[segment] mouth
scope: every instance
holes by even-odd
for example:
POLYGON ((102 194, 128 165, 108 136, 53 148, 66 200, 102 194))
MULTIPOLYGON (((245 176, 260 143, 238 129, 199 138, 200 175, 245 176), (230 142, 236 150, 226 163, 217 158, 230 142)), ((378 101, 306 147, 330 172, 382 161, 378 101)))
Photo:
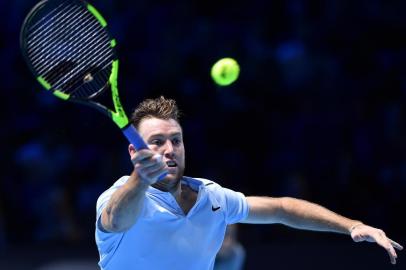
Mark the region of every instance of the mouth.
POLYGON ((166 165, 170 168, 172 168, 177 167, 177 163, 175 161, 171 160, 167 161, 166 160, 166 165))

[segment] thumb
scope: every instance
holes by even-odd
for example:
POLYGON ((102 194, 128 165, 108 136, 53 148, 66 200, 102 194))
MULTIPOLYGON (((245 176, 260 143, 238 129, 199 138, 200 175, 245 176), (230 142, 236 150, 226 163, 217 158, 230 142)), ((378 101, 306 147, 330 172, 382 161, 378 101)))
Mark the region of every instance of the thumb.
POLYGON ((351 238, 353 238, 354 242, 362 242, 364 240, 362 236, 360 235, 355 235, 351 238))

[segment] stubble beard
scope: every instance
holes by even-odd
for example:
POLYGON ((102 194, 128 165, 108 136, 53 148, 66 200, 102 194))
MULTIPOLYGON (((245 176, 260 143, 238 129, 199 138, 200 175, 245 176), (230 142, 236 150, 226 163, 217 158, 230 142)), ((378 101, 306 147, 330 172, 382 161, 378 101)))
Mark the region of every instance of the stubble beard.
POLYGON ((185 171, 184 165, 183 168, 179 168, 179 169, 175 177, 175 179, 167 180, 167 179, 159 181, 151 185, 153 187, 158 189, 162 191, 169 192, 176 191, 184 174, 184 169, 185 171))

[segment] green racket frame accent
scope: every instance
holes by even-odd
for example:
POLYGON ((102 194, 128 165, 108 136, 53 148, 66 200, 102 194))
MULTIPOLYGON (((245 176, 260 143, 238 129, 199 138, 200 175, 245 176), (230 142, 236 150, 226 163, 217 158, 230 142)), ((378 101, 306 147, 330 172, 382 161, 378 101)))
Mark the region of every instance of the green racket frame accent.
POLYGON ((64 100, 68 100, 70 96, 70 95, 64 93, 58 90, 56 90, 52 93, 59 98, 63 99, 64 100))
POLYGON ((87 8, 97 19, 103 27, 106 27, 107 26, 107 22, 106 21, 96 8, 91 5, 92 4, 87 3, 87 8))
POLYGON ((43 77, 39 76, 38 75, 37 80, 46 90, 50 90, 51 88, 51 86, 43 77))
MULTIPOLYGON (((43 77, 39 76, 38 75, 37 80, 46 90, 50 90, 52 87, 43 77)), ((55 96, 64 100, 68 100, 70 96, 69 95, 58 90, 53 90, 55 91, 52 91, 55 96)))
POLYGON ((112 39, 110 43, 110 44, 112 48, 116 47, 117 43, 115 39, 112 39))
POLYGON ((128 125, 129 121, 121 104, 119 97, 117 84, 118 78, 118 66, 119 62, 118 60, 114 60, 112 64, 112 70, 111 74, 109 78, 109 82, 111 86, 111 90, 112 96, 113 101, 116 112, 111 112, 111 116, 113 120, 120 128, 124 128, 128 125))

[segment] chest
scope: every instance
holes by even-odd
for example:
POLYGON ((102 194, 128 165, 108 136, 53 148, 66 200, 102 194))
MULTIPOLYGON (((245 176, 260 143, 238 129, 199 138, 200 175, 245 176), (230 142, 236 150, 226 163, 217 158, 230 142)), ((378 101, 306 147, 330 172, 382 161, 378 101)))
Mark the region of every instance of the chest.
MULTIPOLYGON (((137 265, 137 269, 168 269, 169 264, 171 269, 188 270, 194 269, 198 270, 205 269, 212 269, 211 265, 215 257, 221 246, 225 233, 226 225, 221 217, 217 212, 209 216, 200 215, 180 216, 167 211, 158 210, 155 214, 154 218, 144 218, 135 224, 136 225, 124 235, 121 241, 120 247, 116 253, 119 254, 121 250, 126 250, 131 251, 131 255, 123 257, 123 260, 130 260, 126 265, 137 265), (145 268, 139 266, 146 262, 148 262, 145 268)), ((125 267, 118 269, 128 269, 125 267)))
POLYGON ((186 216, 197 202, 198 194, 197 192, 188 187, 182 187, 182 192, 178 198, 176 198, 176 201, 179 206, 179 207, 183 212, 186 216))
POLYGON ((171 201, 169 196, 168 201, 148 200, 145 205, 146 209, 143 212, 143 216, 127 234, 123 242, 131 241, 134 245, 134 239, 137 239, 136 243, 142 243, 141 247, 139 252, 144 255, 155 254, 158 246, 164 249, 170 247, 172 253, 187 254, 194 258, 203 256, 214 256, 220 247, 224 236, 226 225, 224 215, 221 211, 213 211, 211 201, 206 198, 196 198, 184 201, 182 207, 174 201, 171 201))

